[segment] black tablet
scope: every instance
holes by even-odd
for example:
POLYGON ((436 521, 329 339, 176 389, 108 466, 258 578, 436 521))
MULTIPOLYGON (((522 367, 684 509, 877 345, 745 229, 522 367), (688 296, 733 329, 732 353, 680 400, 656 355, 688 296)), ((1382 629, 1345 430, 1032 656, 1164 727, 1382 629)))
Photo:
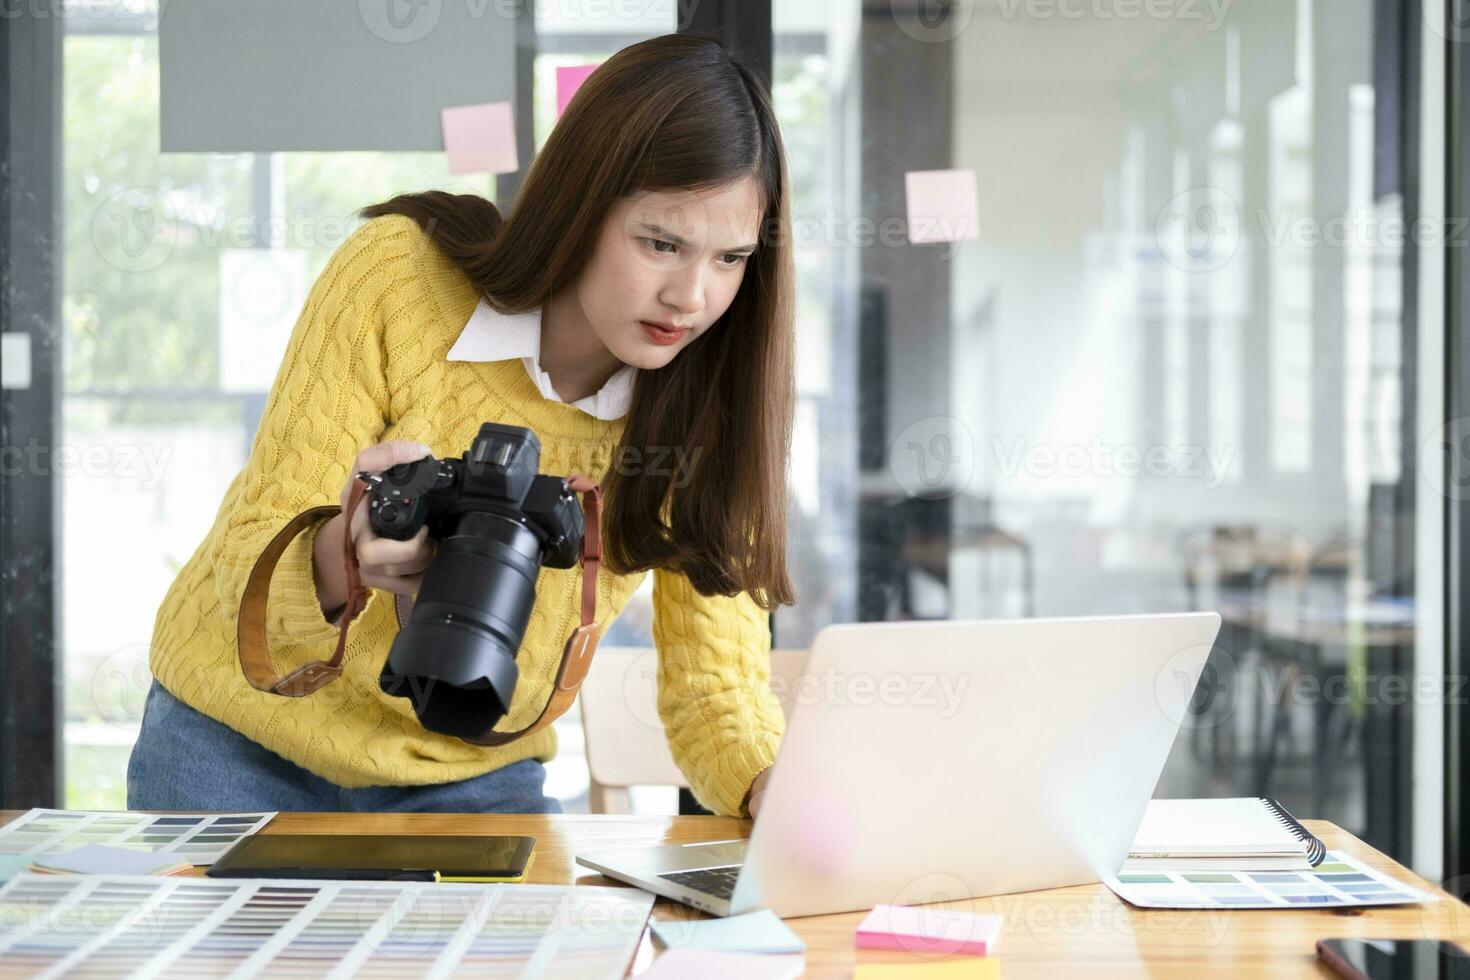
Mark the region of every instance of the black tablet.
POLYGON ((520 836, 292 835, 282 834, 256 835, 240 840, 205 872, 211 877, 264 878, 518 882, 523 879, 534 849, 534 837, 520 836))

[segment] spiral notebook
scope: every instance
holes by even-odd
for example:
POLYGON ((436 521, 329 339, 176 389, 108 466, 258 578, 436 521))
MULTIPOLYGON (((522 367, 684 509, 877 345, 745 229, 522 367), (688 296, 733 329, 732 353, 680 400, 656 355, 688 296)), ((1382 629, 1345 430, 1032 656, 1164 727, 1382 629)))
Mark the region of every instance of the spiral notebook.
POLYGON ((1213 869, 1243 871, 1309 870, 1321 863, 1326 853, 1325 846, 1273 798, 1246 798, 1151 800, 1123 867, 1122 872, 1213 869))

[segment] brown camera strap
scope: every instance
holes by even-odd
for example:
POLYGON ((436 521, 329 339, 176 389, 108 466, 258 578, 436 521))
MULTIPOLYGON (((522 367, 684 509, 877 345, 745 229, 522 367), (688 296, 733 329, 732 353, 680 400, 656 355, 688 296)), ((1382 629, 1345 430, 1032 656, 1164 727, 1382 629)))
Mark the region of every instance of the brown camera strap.
MULTIPOLYGON (((337 645, 330 660, 309 663, 282 677, 276 674, 270 657, 266 625, 270 579, 282 553, 296 535, 318 519, 334 517, 342 508, 328 505, 309 509, 290 520, 268 544, 248 576, 238 618, 237 645, 242 672, 254 689, 293 698, 310 695, 341 675, 349 624, 366 606, 367 596, 350 530, 352 519, 365 494, 366 486, 360 479, 353 482, 347 502, 343 551, 348 583, 348 601, 341 615, 337 645)), ((581 495, 584 523, 582 564, 581 624, 567 641, 554 680, 552 694, 535 722, 516 732, 492 732, 473 743, 497 747, 546 728, 571 706, 590 666, 601 633, 596 621, 597 576, 601 558, 600 523, 600 487, 584 476, 568 476, 568 487, 581 495)), ((395 596, 395 612, 401 629, 413 605, 405 596, 395 596)))

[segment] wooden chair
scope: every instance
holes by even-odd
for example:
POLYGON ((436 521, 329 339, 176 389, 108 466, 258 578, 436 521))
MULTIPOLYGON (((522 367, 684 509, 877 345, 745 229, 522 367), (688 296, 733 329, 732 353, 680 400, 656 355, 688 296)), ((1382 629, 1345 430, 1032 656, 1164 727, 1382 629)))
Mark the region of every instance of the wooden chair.
MULTIPOLYGON (((631 813, 630 786, 689 786, 672 757, 656 707, 656 651, 651 648, 611 647, 599 649, 578 697, 586 743, 586 754, 590 779, 589 808, 592 813, 631 813)), ((789 717, 807 651, 803 649, 776 649, 771 651, 771 684, 789 717)))

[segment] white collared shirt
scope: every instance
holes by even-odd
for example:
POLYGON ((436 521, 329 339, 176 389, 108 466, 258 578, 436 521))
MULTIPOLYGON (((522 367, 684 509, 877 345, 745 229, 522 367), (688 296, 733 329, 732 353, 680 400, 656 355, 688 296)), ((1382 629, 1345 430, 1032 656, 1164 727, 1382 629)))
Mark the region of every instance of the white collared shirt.
MULTIPOLYGON (((552 385, 549 375, 541 369, 539 358, 541 335, 541 309, 513 315, 498 313, 482 298, 447 356, 450 361, 496 361, 520 357, 528 374, 544 397, 551 401, 566 403, 552 385)), ((574 407, 598 419, 614 420, 627 415, 631 402, 635 369, 625 364, 594 394, 570 403, 574 407)))

